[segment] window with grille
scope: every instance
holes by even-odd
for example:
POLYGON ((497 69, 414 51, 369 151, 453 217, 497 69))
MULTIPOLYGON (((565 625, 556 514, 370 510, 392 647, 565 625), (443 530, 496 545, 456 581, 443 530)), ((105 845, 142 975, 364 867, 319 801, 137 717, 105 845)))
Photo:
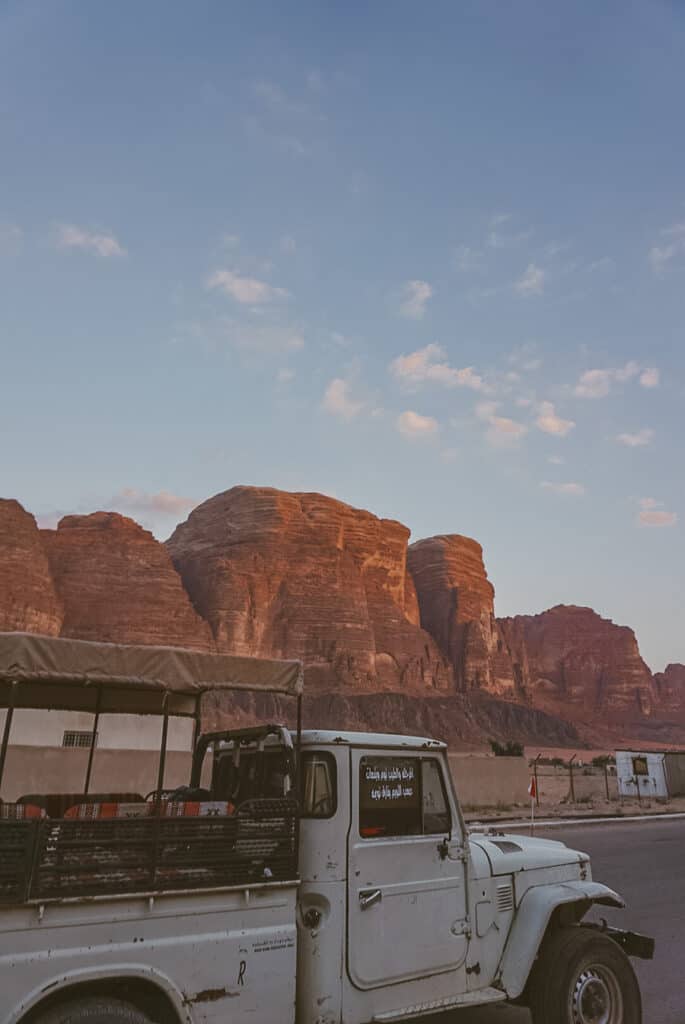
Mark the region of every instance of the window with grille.
MULTIPOLYGON (((64 732, 62 746, 72 748, 90 748, 93 737, 92 732, 88 731, 68 730, 64 732)), ((97 746, 97 734, 96 732, 94 745, 97 746)))

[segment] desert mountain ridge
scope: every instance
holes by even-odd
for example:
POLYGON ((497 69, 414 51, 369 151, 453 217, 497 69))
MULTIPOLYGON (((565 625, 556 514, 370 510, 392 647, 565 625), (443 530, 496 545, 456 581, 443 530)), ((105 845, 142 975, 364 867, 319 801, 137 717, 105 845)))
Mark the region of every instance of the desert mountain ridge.
MULTIPOLYGON (((305 717, 311 725, 431 734, 464 746, 481 744, 489 737, 549 745, 610 745, 635 739, 657 743, 685 743, 685 665, 672 665, 654 676, 641 657, 635 633, 584 607, 560 605, 538 614, 496 618, 494 595, 478 541, 454 533, 411 542, 408 527, 317 493, 289 493, 271 488, 236 486, 198 505, 164 545, 129 517, 105 511, 63 517, 55 530, 39 530, 34 517, 13 499, 0 499, 0 630, 22 630, 91 640, 172 645, 249 655, 300 658, 305 664, 305 717)), ((276 698, 238 696, 229 704, 212 706, 213 721, 245 721, 290 713, 276 698)))

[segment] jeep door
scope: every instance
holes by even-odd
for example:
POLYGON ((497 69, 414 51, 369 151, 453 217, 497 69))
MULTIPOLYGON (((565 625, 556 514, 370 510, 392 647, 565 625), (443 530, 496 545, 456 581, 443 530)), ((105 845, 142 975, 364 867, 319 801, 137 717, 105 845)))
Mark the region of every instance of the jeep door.
POLYGON ((468 948, 465 863, 461 857, 463 838, 455 807, 451 806, 442 760, 435 755, 407 752, 377 751, 351 750, 352 817, 348 843, 348 888, 347 972, 353 985, 363 991, 442 972, 459 971, 461 975, 451 987, 454 993, 466 990, 465 961, 468 948))

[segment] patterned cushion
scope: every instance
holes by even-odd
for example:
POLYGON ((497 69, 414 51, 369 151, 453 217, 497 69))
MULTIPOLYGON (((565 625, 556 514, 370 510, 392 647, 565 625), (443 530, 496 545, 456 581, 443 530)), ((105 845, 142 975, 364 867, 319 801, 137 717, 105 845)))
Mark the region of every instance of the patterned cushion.
POLYGON ((22 820, 29 819, 38 819, 46 817, 45 810, 35 805, 29 804, 2 803, 0 806, 0 819, 22 820))
POLYGON ((98 802, 94 803, 85 803, 72 806, 66 810, 64 817, 71 819, 77 818, 90 820, 108 818, 137 818, 149 816, 152 812, 154 805, 145 803, 98 802))
POLYGON ((166 801, 162 803, 161 814, 165 817, 202 817, 231 816, 235 811, 235 806, 229 801, 208 801, 204 802, 194 801, 166 801))

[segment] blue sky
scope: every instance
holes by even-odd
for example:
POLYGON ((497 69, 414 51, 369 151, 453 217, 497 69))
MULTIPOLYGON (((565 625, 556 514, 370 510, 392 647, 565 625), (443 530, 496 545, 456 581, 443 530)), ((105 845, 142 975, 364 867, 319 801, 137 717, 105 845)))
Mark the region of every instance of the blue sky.
POLYGON ((482 541, 500 615, 538 611, 560 602, 587 604, 634 629, 652 668, 685 658, 685 577, 683 447, 685 258, 684 7, 666 3, 404 3, 86 3, 0 1, 0 342, 3 394, 0 410, 0 489, 49 523, 60 513, 110 507, 129 513, 164 537, 194 502, 241 482, 324 492, 410 525, 415 538, 441 532, 463 532, 482 541))

